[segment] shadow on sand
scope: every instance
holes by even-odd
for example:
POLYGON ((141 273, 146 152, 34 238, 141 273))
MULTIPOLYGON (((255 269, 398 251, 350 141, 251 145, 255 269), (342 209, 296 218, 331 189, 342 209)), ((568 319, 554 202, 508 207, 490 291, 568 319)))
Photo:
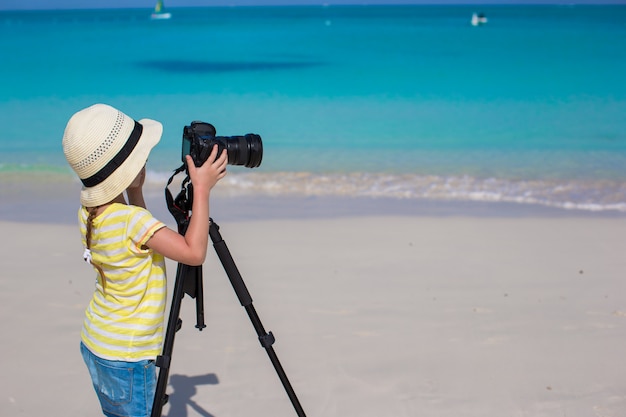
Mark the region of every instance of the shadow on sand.
POLYGON ((197 393, 197 387, 201 385, 217 385, 219 381, 216 374, 209 374, 198 376, 174 375, 170 376, 169 385, 172 389, 169 395, 169 409, 166 417, 188 417, 187 406, 191 407, 198 415, 205 417, 216 417, 210 413, 194 401, 193 398, 197 393))

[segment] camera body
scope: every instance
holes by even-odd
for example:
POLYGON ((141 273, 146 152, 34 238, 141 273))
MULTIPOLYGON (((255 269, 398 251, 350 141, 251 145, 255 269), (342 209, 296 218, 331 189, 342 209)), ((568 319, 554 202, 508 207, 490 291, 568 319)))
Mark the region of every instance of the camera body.
POLYGON ((185 162, 186 155, 190 155, 196 166, 201 166, 208 158, 214 146, 218 145, 218 156, 225 148, 228 156, 228 164, 233 165, 242 165, 249 168, 255 168, 261 165, 263 150, 261 137, 259 135, 250 133, 242 136, 216 136, 216 130, 214 126, 209 123, 198 121, 193 121, 190 125, 184 127, 182 141, 182 161, 185 162))

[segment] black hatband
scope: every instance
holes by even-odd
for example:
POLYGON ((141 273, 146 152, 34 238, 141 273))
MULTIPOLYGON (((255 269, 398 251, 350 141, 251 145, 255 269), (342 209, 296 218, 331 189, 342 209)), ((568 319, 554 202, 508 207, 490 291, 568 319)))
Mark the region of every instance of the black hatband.
POLYGON ((101 169, 95 174, 88 178, 80 179, 85 187, 92 187, 99 184, 111 175, 128 157, 130 155, 137 144, 142 133, 143 126, 136 121, 133 130, 125 144, 119 152, 101 169))

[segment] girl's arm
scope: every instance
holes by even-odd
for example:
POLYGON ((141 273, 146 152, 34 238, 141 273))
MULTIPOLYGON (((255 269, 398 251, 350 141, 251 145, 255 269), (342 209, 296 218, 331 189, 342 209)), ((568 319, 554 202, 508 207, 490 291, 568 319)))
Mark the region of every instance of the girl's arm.
POLYGON ((216 144, 206 162, 200 167, 195 167, 191 156, 186 156, 188 171, 193 187, 193 197, 192 214, 190 223, 184 236, 169 228, 163 228, 156 232, 148 241, 146 245, 155 251, 177 262, 192 266, 201 265, 205 260, 208 244, 209 218, 209 202, 210 192, 217 182, 226 175, 227 156, 224 150, 218 158, 217 155, 218 149, 216 144))

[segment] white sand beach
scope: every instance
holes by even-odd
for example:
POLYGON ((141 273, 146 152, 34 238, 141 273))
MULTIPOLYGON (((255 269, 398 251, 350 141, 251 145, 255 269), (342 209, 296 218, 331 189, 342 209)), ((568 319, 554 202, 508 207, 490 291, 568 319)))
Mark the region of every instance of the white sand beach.
MULTIPOLYGON (((274 347, 307 416, 376 416, 487 417, 516 416, 619 417, 626 411, 626 363, 623 358, 626 341, 625 219, 621 217, 573 216, 563 211, 561 216, 405 215, 353 215, 282 218, 274 216, 218 221, 221 232, 246 283, 263 324, 277 339, 274 347)), ((92 291, 94 274, 81 258, 82 251, 76 225, 50 221, 0 221, 2 264, 0 300, 3 370, 0 380, 0 416, 97 416, 101 412, 78 350, 83 312, 92 291)), ((164 407, 163 416, 296 416, 295 411, 212 249, 204 268, 206 330, 195 330, 195 301, 185 296, 181 313, 183 328, 177 335, 169 384, 170 403, 164 407)), ((169 263, 170 288, 174 286, 175 264, 169 263)))

